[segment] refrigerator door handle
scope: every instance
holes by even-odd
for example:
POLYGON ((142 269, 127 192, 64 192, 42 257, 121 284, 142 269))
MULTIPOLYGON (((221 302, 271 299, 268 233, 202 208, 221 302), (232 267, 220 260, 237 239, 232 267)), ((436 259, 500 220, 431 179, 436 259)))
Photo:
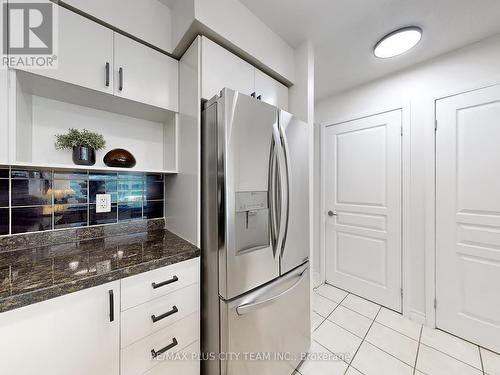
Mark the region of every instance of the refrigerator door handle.
POLYGON ((270 217, 271 241, 273 252, 275 258, 277 253, 277 240, 279 228, 279 223, 277 201, 277 169, 278 167, 277 162, 276 145, 274 137, 273 138, 271 144, 270 162, 269 171, 269 206, 270 208, 269 213, 270 217))
POLYGON ((243 304, 237 307, 236 310, 237 314, 240 316, 247 314, 272 304, 278 301, 278 300, 291 292, 302 282, 306 275, 307 267, 301 273, 297 275, 298 280, 292 284, 289 288, 282 292, 274 296, 261 300, 259 300, 248 303, 243 304))
POLYGON ((283 253, 286 236, 286 232, 288 209, 288 177, 285 152, 278 124, 277 123, 273 125, 273 137, 274 139, 278 165, 276 169, 277 171, 276 184, 278 187, 276 198, 278 209, 277 216, 279 217, 277 238, 276 245, 277 253, 281 255, 283 253))

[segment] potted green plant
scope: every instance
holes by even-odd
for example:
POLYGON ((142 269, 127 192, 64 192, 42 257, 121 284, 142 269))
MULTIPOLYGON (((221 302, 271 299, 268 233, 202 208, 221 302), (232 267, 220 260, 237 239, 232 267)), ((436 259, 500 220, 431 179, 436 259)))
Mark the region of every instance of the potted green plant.
POLYGON ((55 147, 59 150, 66 149, 72 149, 73 154, 72 156, 74 164, 81 165, 94 165, 96 161, 95 151, 105 148, 106 144, 104 137, 100 134, 86 130, 86 129, 81 130, 70 128, 67 134, 57 134, 56 137, 55 147))

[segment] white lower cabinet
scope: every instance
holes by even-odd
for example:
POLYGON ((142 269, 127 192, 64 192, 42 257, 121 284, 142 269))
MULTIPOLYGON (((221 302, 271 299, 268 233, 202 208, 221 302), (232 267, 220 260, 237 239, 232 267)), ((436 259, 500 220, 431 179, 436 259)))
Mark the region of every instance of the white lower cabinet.
POLYGON ((0 314, 0 374, 30 375, 37 374, 64 375, 115 375, 119 374, 120 301, 120 282, 116 281, 0 314))
POLYGON ((200 286, 199 282, 200 260, 197 258, 141 274, 17 309, 0 314, 0 374, 30 375, 35 374, 66 375, 132 375, 173 373, 187 375, 199 375, 199 364, 198 360, 200 333, 200 286), (154 282, 158 290, 164 288, 161 294, 143 294, 143 298, 137 298, 135 293, 129 295, 130 308, 123 311, 121 299, 127 296, 127 292, 145 291, 153 287, 154 282))

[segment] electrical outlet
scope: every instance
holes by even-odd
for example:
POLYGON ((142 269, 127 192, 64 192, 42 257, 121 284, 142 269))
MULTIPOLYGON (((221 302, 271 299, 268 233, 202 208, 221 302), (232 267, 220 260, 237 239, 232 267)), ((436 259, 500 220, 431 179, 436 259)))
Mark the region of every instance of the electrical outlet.
POLYGON ((96 213, 102 213, 111 212, 111 195, 109 194, 96 194, 96 213))

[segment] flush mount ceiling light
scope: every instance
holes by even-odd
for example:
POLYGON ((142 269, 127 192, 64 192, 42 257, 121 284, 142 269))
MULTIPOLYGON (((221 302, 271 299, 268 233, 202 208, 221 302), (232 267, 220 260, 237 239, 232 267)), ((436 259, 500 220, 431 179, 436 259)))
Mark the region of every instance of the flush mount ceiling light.
POLYGON ((374 53, 377 58, 388 58, 400 55, 406 52, 418 44, 422 36, 422 29, 416 26, 409 26, 393 31, 382 38, 374 47, 374 53))

